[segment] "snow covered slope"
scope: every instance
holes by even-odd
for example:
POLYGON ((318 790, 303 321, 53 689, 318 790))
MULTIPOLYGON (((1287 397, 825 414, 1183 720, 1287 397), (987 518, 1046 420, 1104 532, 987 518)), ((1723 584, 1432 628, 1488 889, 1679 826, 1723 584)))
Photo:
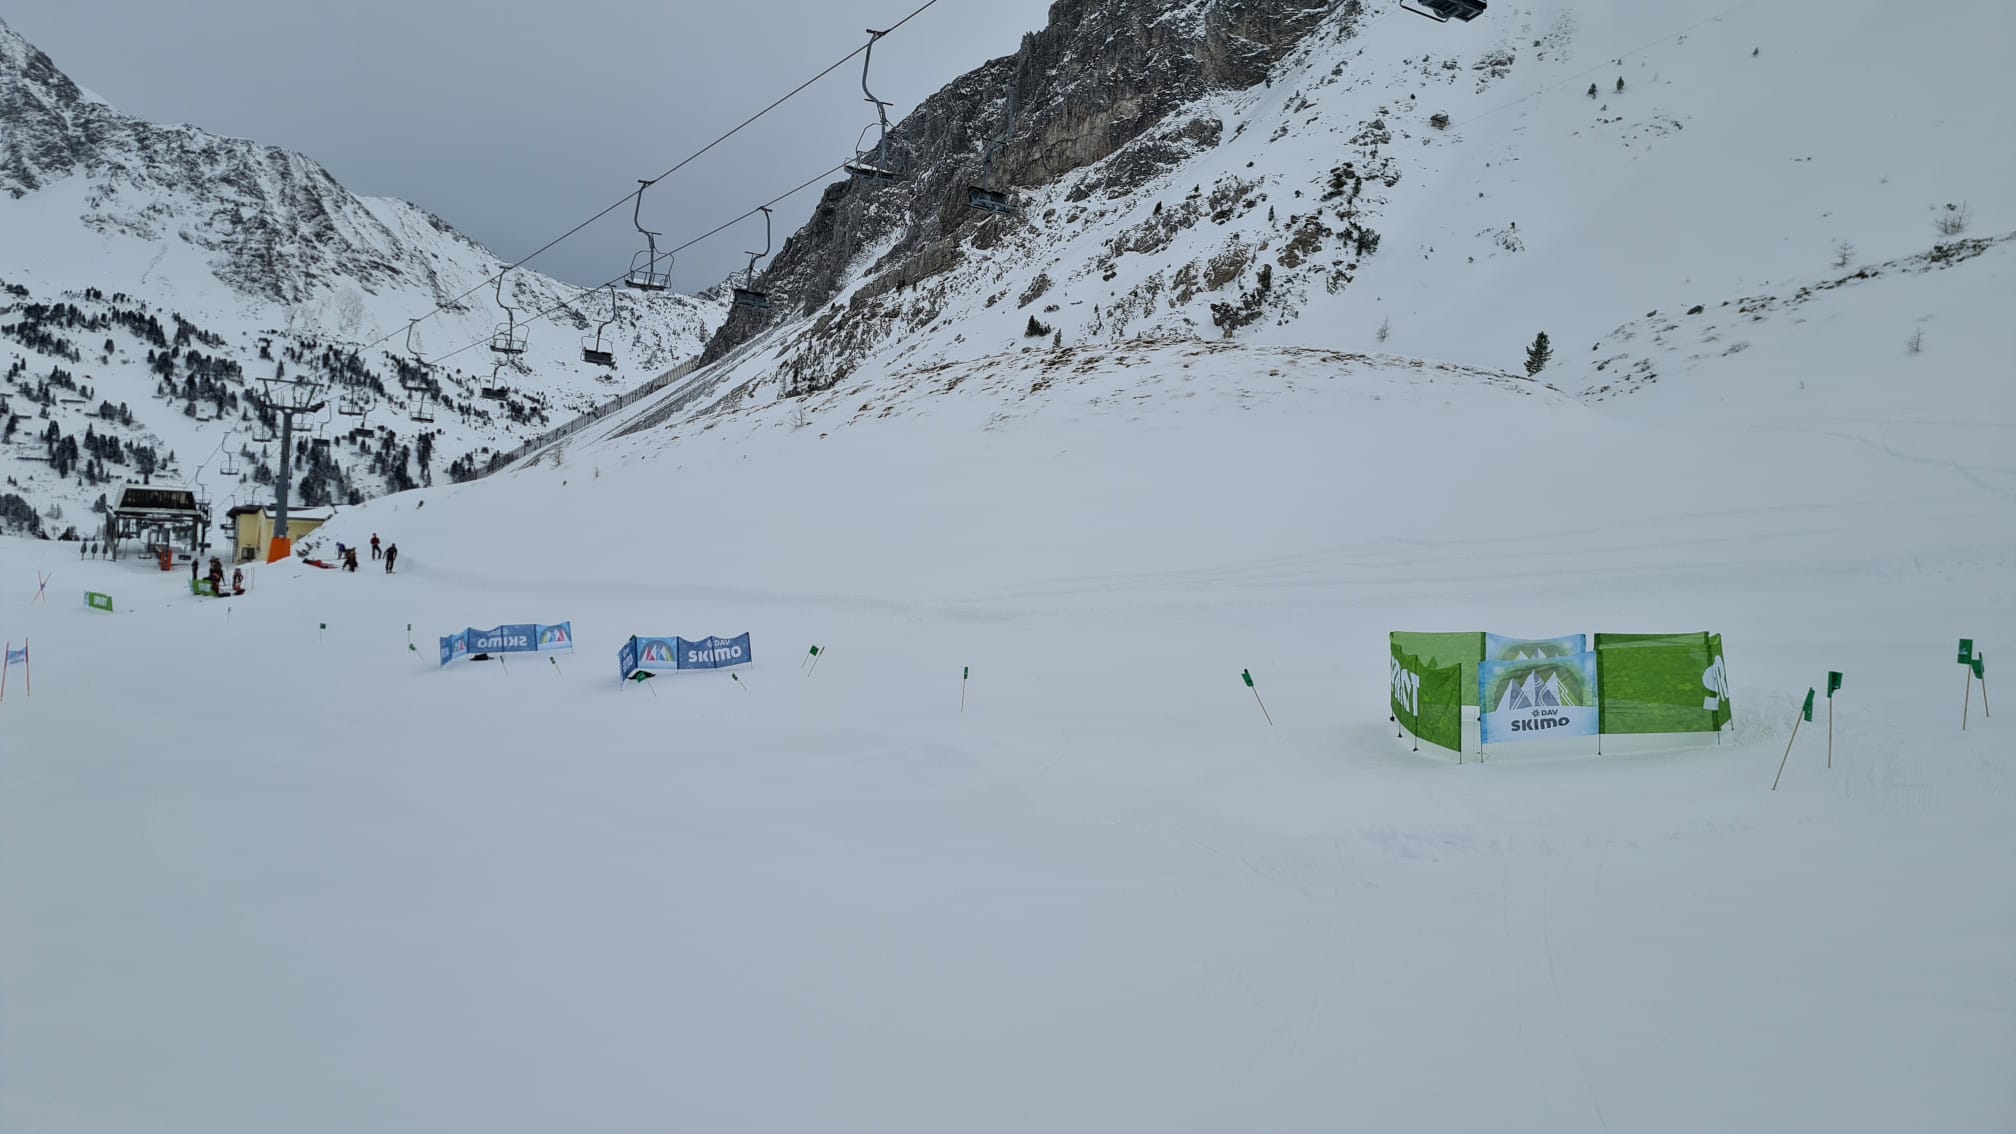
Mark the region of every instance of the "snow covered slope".
MULTIPOLYGON (((262 566, 247 597, 198 601, 175 575, 0 536, 0 638, 33 641, 34 695, 10 683, 0 718, 0 1131, 642 1129, 1671 1132, 2000 1131, 2016 1126, 2016 897, 1992 873, 2016 856, 2016 772, 2006 722, 1951 703, 1954 639, 1974 638, 1995 684, 2016 629, 2016 404, 2006 154, 1929 125, 1883 139, 1847 117, 1983 82, 2005 13, 1978 8, 1967 37, 1855 0, 1816 13, 1763 0, 1717 11, 1685 1, 1657 8, 1500 5, 1468 27, 1366 13, 1279 53, 1271 83, 1226 96, 1222 151, 1155 173, 1166 218, 1200 185, 1197 218, 1094 269, 1105 237, 1153 221, 1155 194, 1069 201, 1064 181, 1021 184, 1032 229, 883 230, 809 318, 723 332, 716 363, 495 477, 375 498, 316 534, 399 543, 398 574, 262 566), (1717 746, 1501 747, 1485 763, 1409 748, 1388 722, 1387 630, 1722 631, 1737 725, 1717 746), (619 685, 614 654, 630 634, 750 633, 753 668, 619 685), (578 651, 551 661, 435 665, 434 636, 470 626, 572 619, 578 651), (1290 266, 1280 225, 1319 204, 1338 231, 1330 169, 1390 159, 1400 178, 1365 181, 1355 224, 1383 234, 1353 270, 1335 231, 1290 266), (1683 131, 1591 132, 1634 91, 1688 92, 1683 131), (1236 234, 1254 258, 1172 307, 1183 266, 1210 267, 1236 234), (1803 695, 1843 670, 1831 717, 1790 733, 1803 695), (1509 372, 1544 326, 1556 357, 1535 379, 1509 372), (1970 232, 1931 231, 1945 200, 1972 202, 1970 232), (1225 341, 1208 304, 1243 318, 1265 262, 1273 282, 1225 341), (1210 201, 1223 178, 1248 176, 1269 199, 1210 201), (1383 102, 1393 141, 1350 143, 1383 102), (1031 314, 1065 332, 1063 346, 1022 336, 1031 314), (114 594, 117 614, 83 609, 83 588, 114 594), (1679 61, 1722 60, 1690 86, 1679 61)), ((1223 46, 1281 6, 1247 1, 1167 6, 1223 46)), ((867 223, 843 200, 780 261, 780 282, 832 263, 805 243, 867 223)), ((1956 123, 2007 90, 2003 80, 1949 106, 1956 123)), ((1110 29, 1166 63, 1158 31, 1110 29)), ((1042 152, 1078 153, 1061 124, 1042 152)))
MULTIPOLYGON (((1217 76, 1188 101, 1102 113, 1082 106, 1081 71, 1133 64, 1182 76, 1189 71, 1156 55, 1148 4, 1097 6, 1141 15, 1116 27, 1065 10, 1015 56, 988 64, 919 107, 896 133, 914 177, 896 186, 837 185, 764 278, 796 317, 733 316, 710 346, 720 390, 746 384, 770 397, 1053 341, 1082 346, 1169 335, 1400 353, 1514 370, 1537 332, 1550 333, 1564 388, 1580 388, 1601 356, 1582 357, 1612 329, 1646 314, 1815 283, 1861 266, 1926 254, 1938 243, 2016 232, 2016 150, 1995 144, 2008 94, 1997 52, 2016 30, 2008 8, 1972 3, 1954 20, 1908 18, 1872 0, 1811 7, 1758 0, 1620 6, 1572 0, 1497 5, 1475 23, 1438 25, 1386 7, 1210 0, 1162 14, 1211 48, 1242 44, 1280 56, 1270 69, 1217 76), (962 203, 1007 87, 1020 91, 1018 129, 998 164, 1022 208, 1017 219, 984 219, 962 203)), ((1899 343, 1912 331, 1902 313, 1888 321, 1899 343)))
POLYGON ((530 330, 526 353, 496 374, 484 344, 504 315, 484 281, 504 265, 429 213, 400 200, 354 197, 307 157, 267 146, 128 118, 74 83, 45 56, 0 22, 0 287, 0 363, 13 372, 0 398, 23 421, 0 457, 11 491, 42 511, 50 536, 79 521, 96 496, 135 471, 130 446, 156 451, 166 475, 199 479, 217 502, 258 489, 249 475, 262 458, 243 398, 248 380, 267 377, 291 351, 307 359, 393 337, 365 354, 350 393, 371 409, 369 449, 350 446, 325 494, 340 500, 426 479, 410 459, 403 477, 387 470, 384 451, 415 450, 424 432, 439 469, 562 421, 693 356, 721 318, 726 296, 621 296, 604 338, 618 365, 606 369, 582 362, 580 341, 611 315, 609 299, 525 270, 507 276, 504 297, 525 315, 560 308, 530 330), (120 438, 120 460, 108 462, 107 479, 51 474, 52 447, 42 437, 51 424, 83 448, 85 427, 120 438), (434 377, 432 423, 412 421, 414 405, 391 359, 406 356, 406 322, 475 290, 419 325, 414 344, 429 359, 454 354, 434 377), (244 455, 245 478, 217 476, 226 451, 244 455), (480 400, 483 387, 513 389, 509 401, 480 400), (152 351, 172 352, 172 362, 157 371, 152 351), (124 403, 128 412, 108 419, 95 411, 124 403), (204 360, 193 367, 181 355, 193 346, 204 360), (199 386, 192 415, 186 388, 192 378, 199 386), (178 319, 194 336, 177 336, 178 319))
MULTIPOLYGON (((174 574, 65 558, 62 545, 0 541, 9 639, 33 639, 35 694, 0 703, 0 998, 0 1128, 77 1130, 702 1128, 1584 1131, 1999 1130, 2016 1117, 2001 1068, 2016 1043, 2016 902, 1977 869, 2016 856, 2016 776, 2002 719, 1959 721, 1952 640, 1969 635, 1992 659, 2016 636, 2016 507, 2006 457, 2016 404, 1984 375, 2010 332, 1956 270, 1903 283, 1934 316, 1918 383, 1895 381, 1897 355, 1814 346, 1820 314, 1752 324, 1749 350, 1592 406, 1522 378, 1380 356, 1186 342, 997 357, 803 400, 569 447, 522 471, 370 501, 325 530, 349 542, 378 531, 403 549, 397 575, 261 567, 249 597, 195 601, 174 574), (1507 745, 1484 764, 1409 750, 1387 723, 1386 630, 1722 630, 1739 724, 1719 747, 1538 754, 1507 745), (753 669, 620 686, 614 653, 630 633, 731 634, 753 632, 753 669), (466 626, 572 619, 578 652, 549 661, 435 665, 433 636, 466 626), (1830 669, 1845 670, 1830 770, 1820 727, 1801 730, 1780 790, 1769 788, 1801 695, 1830 669), (52 604, 26 605, 36 570, 54 572, 52 604), (114 593, 119 614, 83 610, 81 588, 114 593), (171 667, 105 665, 111 656, 174 657, 171 667), (1250 666, 1275 726, 1237 677, 1250 666)), ((1972 260, 1984 296, 2012 280, 2008 244, 1972 260)))

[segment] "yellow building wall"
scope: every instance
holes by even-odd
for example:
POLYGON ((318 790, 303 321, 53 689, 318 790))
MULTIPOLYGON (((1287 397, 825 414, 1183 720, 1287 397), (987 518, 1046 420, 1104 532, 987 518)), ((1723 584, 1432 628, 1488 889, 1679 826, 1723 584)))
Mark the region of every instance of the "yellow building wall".
MULTIPOLYGON (((236 519, 237 528, 234 543, 233 562, 263 562, 274 533, 273 518, 269 512, 240 514, 236 519)), ((328 517, 289 514, 289 538, 297 540, 318 528, 327 521, 328 517)))

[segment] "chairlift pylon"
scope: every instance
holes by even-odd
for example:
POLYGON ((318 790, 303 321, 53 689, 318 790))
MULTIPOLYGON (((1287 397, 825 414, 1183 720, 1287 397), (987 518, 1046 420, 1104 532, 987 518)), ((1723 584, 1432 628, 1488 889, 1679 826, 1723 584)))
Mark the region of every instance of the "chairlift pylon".
POLYGON ((1006 146, 1012 135, 1016 100, 1016 91, 1011 87, 1007 95, 1006 120, 1001 137, 986 139, 982 174, 979 182, 968 186, 967 201, 969 207, 995 215, 1013 214, 1018 210, 1007 193, 995 187, 992 166, 996 153, 1006 146))
POLYGON ((617 318, 617 294, 613 286, 609 286, 610 308, 610 317, 598 324, 592 342, 586 335, 582 339, 582 359, 589 364, 612 368, 616 365, 613 351, 603 345, 603 333, 607 326, 617 318))
POLYGON ((771 308, 770 294, 755 289, 757 261, 769 254, 771 243, 771 207, 763 206, 758 208, 764 216, 766 235, 764 251, 748 253, 750 259, 743 285, 732 287, 732 301, 734 306, 750 310, 767 311, 771 308))
POLYGON ((1400 0, 1400 6, 1405 10, 1441 23, 1449 22, 1452 18, 1466 23, 1484 13, 1488 5, 1488 0, 1410 0, 1400 0))
POLYGON ((861 84, 866 100, 874 106, 878 116, 876 125, 863 128, 862 137, 869 128, 879 128, 878 142, 871 162, 868 152, 858 149, 861 138, 857 137, 857 157, 844 167, 849 176, 858 181, 873 183, 883 183, 901 180, 905 175, 889 161, 888 140, 889 125, 887 109, 891 104, 877 98, 869 88, 867 82, 874 44, 888 32, 884 30, 866 29, 870 38, 865 52, 861 84))
POLYGON ((670 270, 674 261, 668 252, 660 268, 660 256, 656 251, 655 240, 658 233, 644 228, 641 223, 641 203, 644 191, 654 184, 655 180, 639 179, 639 188, 634 195, 633 224, 647 242, 647 248, 634 256, 624 282, 630 288, 645 291, 664 291, 670 286, 670 270))
POLYGON ((507 267, 497 275, 496 290, 497 303, 507 314, 507 323, 498 325, 490 343, 490 350, 509 356, 521 355, 526 349, 528 337, 525 329, 515 323, 515 309, 505 302, 502 295, 503 283, 511 268, 507 267))

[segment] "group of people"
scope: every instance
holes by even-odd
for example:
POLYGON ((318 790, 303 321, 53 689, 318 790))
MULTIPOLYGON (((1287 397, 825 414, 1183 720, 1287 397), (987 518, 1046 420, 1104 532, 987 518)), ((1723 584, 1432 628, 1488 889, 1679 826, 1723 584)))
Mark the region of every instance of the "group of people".
MULTIPOLYGON (((378 533, 373 533, 370 540, 371 555, 373 560, 383 559, 385 573, 393 573, 398 553, 396 543, 382 544, 378 533)), ((339 542, 338 547, 338 556, 343 570, 354 573, 358 568, 358 555, 360 548, 353 546, 347 547, 339 542)))
MULTIPOLYGON (((211 594, 222 597, 226 592, 224 587, 225 569, 220 557, 213 556, 209 558, 209 569, 206 577, 211 586, 211 594)), ((231 573, 231 585, 229 593, 236 595, 245 594, 243 569, 234 567, 231 573)), ((192 581, 198 577, 198 559, 192 555, 191 562, 192 581)))

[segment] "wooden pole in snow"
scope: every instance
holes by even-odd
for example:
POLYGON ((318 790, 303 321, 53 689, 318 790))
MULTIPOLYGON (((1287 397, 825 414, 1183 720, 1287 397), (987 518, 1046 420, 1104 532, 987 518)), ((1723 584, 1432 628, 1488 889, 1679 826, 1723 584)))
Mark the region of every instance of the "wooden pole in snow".
POLYGON ((1795 718, 1795 724, 1784 755, 1781 759, 1781 764, 1772 786, 1773 791, 1777 790, 1793 744, 1796 740, 1798 728, 1803 718, 1803 712, 1795 718))

